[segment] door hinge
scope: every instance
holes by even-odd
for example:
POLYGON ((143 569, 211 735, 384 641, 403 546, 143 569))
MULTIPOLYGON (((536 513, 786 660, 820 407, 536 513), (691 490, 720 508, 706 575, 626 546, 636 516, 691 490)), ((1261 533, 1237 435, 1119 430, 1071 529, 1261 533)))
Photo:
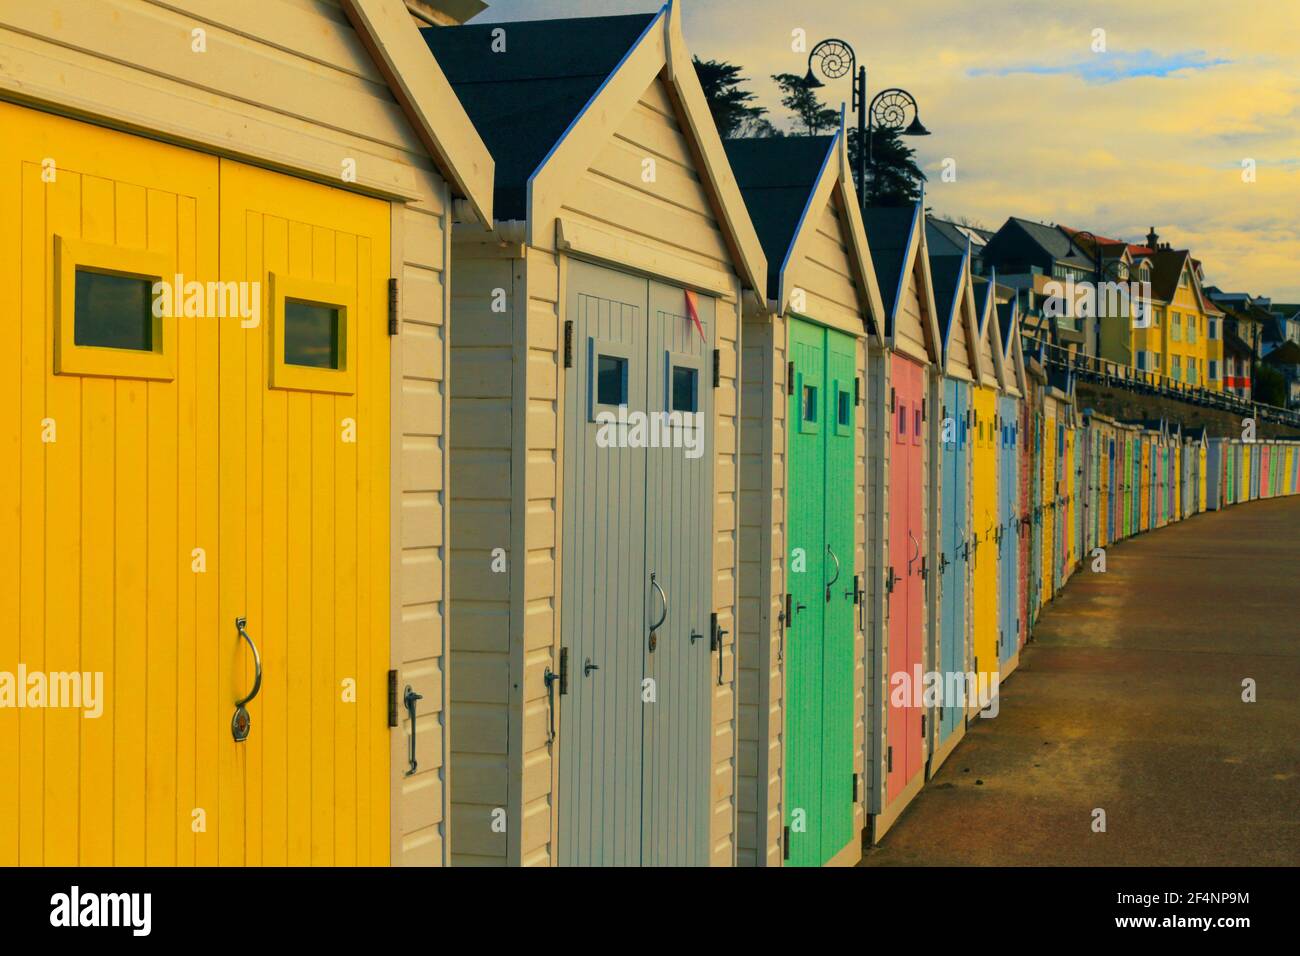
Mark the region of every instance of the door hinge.
POLYGON ((858 789, 859 775, 855 771, 852 775, 852 800, 855 804, 859 798, 859 793, 858 789))
POLYGON ((787 363, 787 395, 793 395, 795 388, 795 369, 793 360, 787 363))
POLYGON ((788 591, 785 595, 784 622, 784 628, 787 629, 791 626, 792 612, 792 593, 788 591))
POLYGON ((393 669, 388 671, 388 728, 396 728, 398 724, 397 691, 398 674, 397 670, 393 669))
POLYGON ((928 715, 923 714, 921 718, 921 737, 924 739, 926 735, 926 731, 927 721, 926 716, 928 715))
POLYGON ((712 355, 712 384, 715 389, 720 386, 720 349, 714 348, 712 355))
POLYGON ((559 685, 559 694, 562 696, 567 694, 568 688, 569 666, 569 647, 561 647, 559 661, 559 673, 558 677, 559 685))
POLYGON ((790 828, 786 825, 783 829, 782 841, 783 857, 783 861, 788 861, 790 857, 790 849, 789 845, 790 841, 790 828))
POLYGON ((895 387, 891 386, 890 393, 890 410, 892 414, 896 409, 896 391, 895 387))
POLYGON ((861 385, 861 377, 855 377, 854 400, 855 407, 861 406, 862 402, 861 385))
POLYGON ((922 422, 928 421, 927 402, 927 398, 923 396, 921 410, 922 408, 922 422))
POLYGON ((573 363, 573 344, 574 324, 572 320, 566 320, 564 327, 564 358, 563 367, 568 368, 572 367, 573 363))
POLYGON ((887 771, 892 773, 893 767, 893 762, 892 758, 893 750, 892 745, 887 748, 887 771))
POLYGON ((388 336, 396 336, 399 331, 399 287, 397 278, 388 278, 388 336))

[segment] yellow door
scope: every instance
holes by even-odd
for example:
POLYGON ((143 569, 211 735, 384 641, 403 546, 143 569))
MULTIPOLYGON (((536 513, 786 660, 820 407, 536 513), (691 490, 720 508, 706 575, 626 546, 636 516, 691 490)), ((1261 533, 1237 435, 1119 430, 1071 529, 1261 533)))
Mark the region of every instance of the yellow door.
MULTIPOLYGON (((253 330, 229 321, 220 324, 221 551, 224 556, 218 618, 219 688, 247 689, 253 679, 249 654, 232 641, 235 617, 244 617, 262 655, 263 687, 250 708, 252 724, 247 742, 233 745, 228 725, 220 735, 222 835, 219 860, 232 864, 387 864, 389 769, 387 719, 389 514, 388 465, 389 393, 386 297, 389 268, 389 206, 383 202, 221 160, 221 259, 223 279, 260 283, 264 320, 253 330), (302 329, 333 329, 335 334, 298 336, 302 329)), ((232 712, 223 692, 216 720, 227 726, 232 712)))
MULTIPOLYGON (((387 856, 387 737, 383 683, 387 664, 387 348, 382 309, 388 265, 386 205, 21 107, 0 103, 0 270, 16 320, 12 347, 0 351, 1 535, 14 546, 0 551, 0 618, 15 625, 0 629, 0 716, 0 864, 93 865, 384 862, 387 856), (268 387, 271 322, 265 268, 281 247, 289 251, 285 274, 329 275, 352 341, 354 392, 322 394, 268 387), (242 616, 261 653, 264 677, 245 742, 232 739, 235 701, 253 685, 251 654, 234 624, 242 616), (13 704, 14 676, 26 674, 24 707, 13 704), (356 419, 356 442, 343 440, 342 419, 356 419), (50 689, 43 701, 32 697, 33 679, 50 689), (216 285, 252 277, 257 287, 216 285)), ((299 321, 290 357, 303 361, 299 321)))

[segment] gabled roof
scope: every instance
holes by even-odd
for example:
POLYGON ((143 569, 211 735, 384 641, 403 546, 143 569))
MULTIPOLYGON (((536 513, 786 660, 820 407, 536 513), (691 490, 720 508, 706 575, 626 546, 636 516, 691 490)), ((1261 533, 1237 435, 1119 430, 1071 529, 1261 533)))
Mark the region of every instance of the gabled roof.
POLYGON ((766 284, 766 261, 721 142, 682 33, 682 0, 672 0, 655 14, 530 21, 424 29, 422 34, 500 164, 496 179, 497 219, 524 219, 528 243, 559 224, 562 199, 588 169, 597 150, 615 134, 618 124, 635 109, 644 91, 661 77, 682 133, 697 161, 695 165, 742 283, 759 297, 766 284), (505 27, 505 51, 492 53, 491 30, 505 27))
POLYGON ((930 216, 927 216, 928 237, 933 248, 937 243, 936 236, 942 238, 940 249, 946 251, 963 252, 969 243, 977 254, 992 235, 989 231, 930 216))
POLYGON ((945 353, 950 338, 952 323, 961 299, 968 260, 964 255, 938 255, 930 254, 930 266, 934 289, 934 295, 940 339, 944 344, 945 353))
MULTIPOLYGON (((401 0, 343 0, 341 6, 361 43, 375 63, 411 125, 455 195, 466 199, 484 226, 492 222, 494 160, 465 111, 457 102, 445 74, 425 52, 410 16, 401 0)), ((461 12, 471 14, 472 3, 465 2, 461 12)))
POLYGON ((991 371, 999 384, 1005 389, 1006 384, 1005 353, 998 324, 995 294, 996 282, 984 277, 971 275, 970 280, 976 306, 976 313, 979 324, 978 334, 981 340, 987 336, 994 366, 991 371))
POLYGON ((657 17, 656 13, 629 15, 429 27, 419 30, 496 162, 495 187, 496 220, 527 219, 527 181, 600 88, 657 17), (505 52, 492 52, 493 31, 505 29, 505 52))
POLYGON ((1010 217, 1004 229, 1010 224, 1019 229, 1028 239, 1039 247, 1054 260, 1083 268, 1092 268, 1092 262, 1081 252, 1068 234, 1059 227, 1017 217, 1010 217))
POLYGON ((724 140, 723 144, 765 254, 768 267, 766 295, 770 299, 777 299, 782 268, 811 195, 829 158, 835 136, 789 136, 724 140))
POLYGON ((919 215, 918 207, 914 205, 899 207, 870 207, 865 212, 863 218, 881 293, 885 313, 888 317, 889 333, 892 333, 892 320, 906 276, 907 257, 912 243, 912 233, 919 215))
POLYGON ((723 144, 768 262, 767 294, 781 313, 789 305, 791 271, 806 252, 806 243, 818 228, 818 214, 838 196, 849 261, 856 267, 855 284, 858 290, 864 325, 873 328, 878 342, 883 343, 885 315, 872 256, 860 216, 858 200, 848 168, 847 138, 842 115, 840 129, 835 135, 822 137, 777 137, 726 140, 723 144))
POLYGON ((1300 364, 1300 345, 1292 340, 1287 340, 1269 353, 1263 360, 1271 365, 1295 365, 1300 364))
POLYGON ((1153 256, 1152 293, 1154 298, 1166 302, 1171 301, 1176 293, 1181 275, 1188 266, 1189 254, 1187 250, 1162 249, 1156 251, 1153 256))

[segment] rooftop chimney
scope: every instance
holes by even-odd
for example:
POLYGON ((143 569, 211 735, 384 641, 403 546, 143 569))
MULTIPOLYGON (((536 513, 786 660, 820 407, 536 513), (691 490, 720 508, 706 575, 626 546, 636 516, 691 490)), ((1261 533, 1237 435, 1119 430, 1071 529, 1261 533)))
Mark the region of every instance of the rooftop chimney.
POLYGON ((1150 248, 1154 249, 1158 248, 1159 237, 1152 225, 1149 232, 1146 237, 1146 245, 1150 248))

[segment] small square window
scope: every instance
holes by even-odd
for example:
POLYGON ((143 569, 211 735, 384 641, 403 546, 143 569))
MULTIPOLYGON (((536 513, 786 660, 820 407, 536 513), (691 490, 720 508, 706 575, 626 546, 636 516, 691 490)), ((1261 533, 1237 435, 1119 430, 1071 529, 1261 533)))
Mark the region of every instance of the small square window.
POLYGON ((627 404, 627 374, 628 362, 626 358, 601 354, 598 358, 597 367, 597 392, 597 404, 619 406, 627 404))
POLYGON ((818 421, 817 407, 818 403, 818 387, 805 385, 803 388, 803 417, 806 422, 814 422, 818 421))
POLYGON ((847 426, 851 425, 852 413, 851 395, 846 391, 841 390, 838 394, 838 424, 842 426, 847 426))
POLYGON ((671 411, 694 412, 698 411, 698 372, 695 368, 673 365, 672 370, 672 380, 671 411))
POLYGON ((338 308, 318 303, 292 300, 285 301, 284 358, 286 364, 316 368, 339 369, 339 345, 340 317, 338 308))
POLYGON ((152 281, 146 278, 107 273, 78 268, 75 274, 74 345, 122 349, 149 352, 153 350, 152 281))

